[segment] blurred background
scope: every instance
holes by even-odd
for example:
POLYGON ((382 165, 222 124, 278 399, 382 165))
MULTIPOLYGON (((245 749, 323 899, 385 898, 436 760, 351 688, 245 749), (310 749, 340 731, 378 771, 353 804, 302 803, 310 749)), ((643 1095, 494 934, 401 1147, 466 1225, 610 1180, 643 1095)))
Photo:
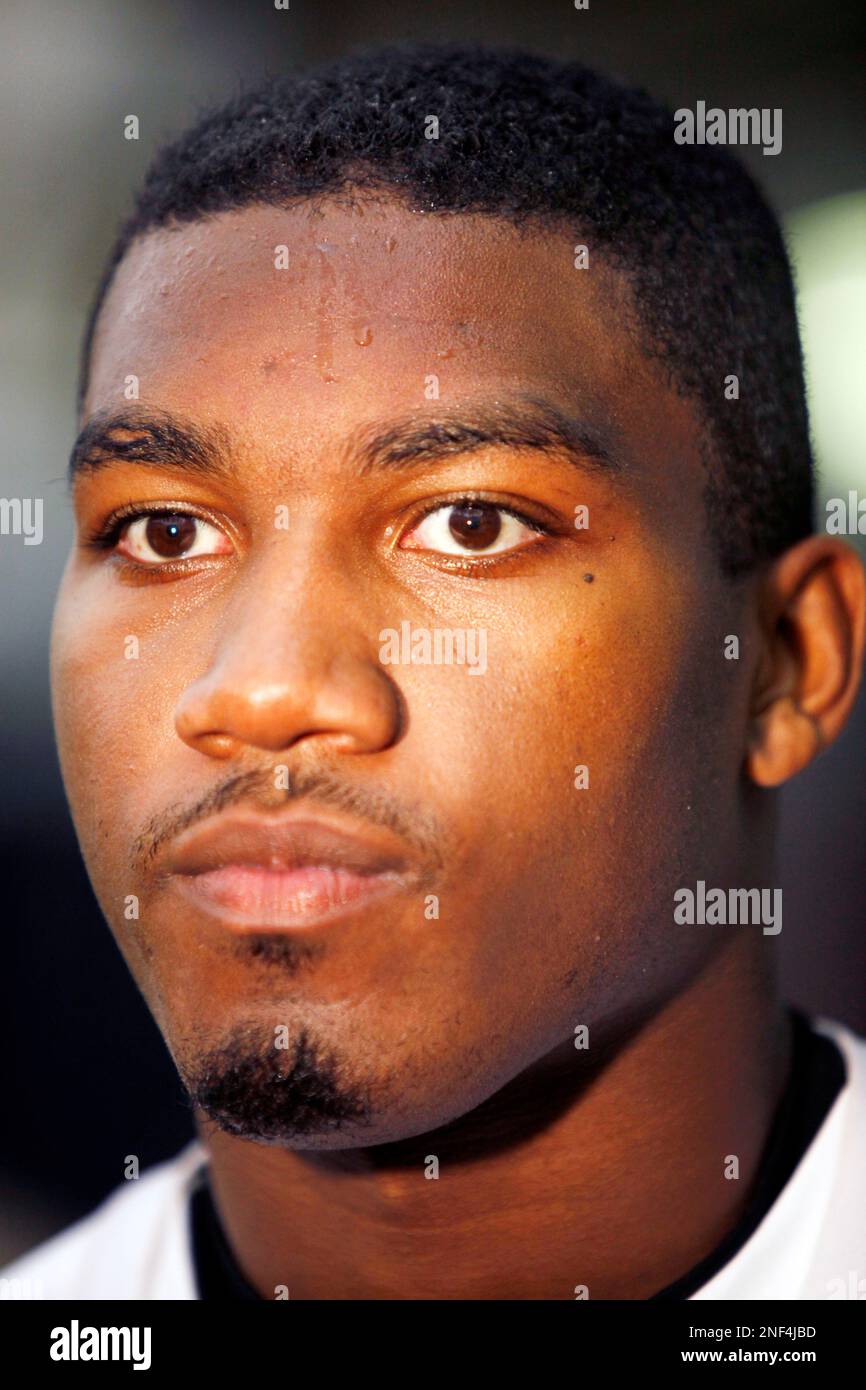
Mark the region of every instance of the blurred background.
MULTIPOLYGON (((291 0, 287 11, 266 0, 76 0, 4 0, 0 29, 0 158, 2 162, 0 372, 3 435, 0 496, 44 498, 44 541, 27 547, 21 537, 0 536, 0 615, 3 917, 5 952, 0 980, 0 1037, 5 1103, 0 1140, 0 1265, 89 1208, 121 1179, 118 1155, 137 1154, 143 1167, 175 1152, 193 1130, 168 1051, 127 973, 91 892, 66 805, 53 742, 48 686, 48 636, 53 600, 72 534, 63 476, 75 429, 74 399, 80 334, 103 260, 155 146, 188 123, 201 103, 229 94, 238 84, 377 41, 418 38, 512 43, 590 63, 647 88, 670 105, 783 108, 783 149, 776 157, 742 152, 784 219, 797 276, 820 479, 820 520, 827 497, 866 496, 866 183, 863 160, 862 6, 842 0, 825 7, 806 0, 597 0, 577 11, 572 0, 403 0, 397 5, 365 0, 291 0), (126 114, 140 117, 140 141, 121 138, 126 114)), ((839 743, 783 793, 781 974, 788 998, 866 1033, 866 865, 866 702, 863 698, 839 743)))

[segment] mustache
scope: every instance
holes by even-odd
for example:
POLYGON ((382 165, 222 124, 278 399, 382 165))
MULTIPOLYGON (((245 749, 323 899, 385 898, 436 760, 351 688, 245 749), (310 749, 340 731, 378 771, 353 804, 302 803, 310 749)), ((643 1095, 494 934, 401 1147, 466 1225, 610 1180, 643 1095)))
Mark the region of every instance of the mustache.
POLYGON ((239 773, 209 790, 189 806, 176 805, 156 814, 146 824, 131 846, 130 863, 134 872, 146 872, 163 845, 197 822, 237 805, 264 812, 277 810, 285 805, 302 799, 347 812, 361 821, 387 829, 405 841, 432 875, 437 873, 445 862, 447 838, 441 822, 428 808, 417 805, 407 807, 383 790, 352 785, 326 768, 299 770, 288 775, 289 788, 274 788, 272 768, 239 773))

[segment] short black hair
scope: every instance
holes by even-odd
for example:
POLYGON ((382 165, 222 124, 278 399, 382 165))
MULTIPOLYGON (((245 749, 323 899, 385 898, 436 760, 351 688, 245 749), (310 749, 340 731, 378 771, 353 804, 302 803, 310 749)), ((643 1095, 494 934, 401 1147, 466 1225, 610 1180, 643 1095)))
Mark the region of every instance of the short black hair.
POLYGON ((461 44, 411 44, 365 50, 298 75, 276 77, 204 113, 188 131, 158 151, 111 252, 88 322, 82 352, 79 403, 83 400, 96 319, 116 269, 133 240, 148 231, 255 204, 287 205, 354 188, 398 197, 420 213, 483 213, 518 224, 555 224, 624 273, 632 288, 642 349, 665 364, 668 381, 702 406, 708 520, 724 573, 738 578, 812 531, 813 488, 808 416, 792 279, 779 223, 747 171, 721 146, 676 144, 673 114, 649 96, 575 63, 524 52, 461 44), (725 378, 738 378, 739 399, 726 398, 725 378), (438 117, 438 139, 425 138, 425 121, 438 117))

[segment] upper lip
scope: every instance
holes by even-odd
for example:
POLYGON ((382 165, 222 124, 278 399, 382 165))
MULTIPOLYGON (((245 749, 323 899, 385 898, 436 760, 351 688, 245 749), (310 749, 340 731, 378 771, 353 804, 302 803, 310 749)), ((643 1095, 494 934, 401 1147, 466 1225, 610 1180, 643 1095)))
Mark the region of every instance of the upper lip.
POLYGON ((345 870, 363 875, 398 874, 406 869, 406 857, 395 847, 392 837, 346 829, 308 813, 270 818, 254 815, 224 814, 183 832, 169 845, 161 866, 165 872, 186 875, 200 874, 232 864, 261 866, 279 870, 321 866, 345 870))

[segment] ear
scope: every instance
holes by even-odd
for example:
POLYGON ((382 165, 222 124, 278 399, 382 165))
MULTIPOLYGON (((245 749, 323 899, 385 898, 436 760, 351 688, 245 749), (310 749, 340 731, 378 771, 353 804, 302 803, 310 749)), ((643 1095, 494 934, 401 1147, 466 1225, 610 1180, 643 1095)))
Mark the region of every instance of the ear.
POLYGON ((746 770, 756 785, 777 786, 796 774, 837 737, 849 716, 861 680, 866 624, 866 574, 856 551, 836 537, 815 535, 786 551, 769 569, 760 591, 760 617, 762 648, 752 699, 746 770))

